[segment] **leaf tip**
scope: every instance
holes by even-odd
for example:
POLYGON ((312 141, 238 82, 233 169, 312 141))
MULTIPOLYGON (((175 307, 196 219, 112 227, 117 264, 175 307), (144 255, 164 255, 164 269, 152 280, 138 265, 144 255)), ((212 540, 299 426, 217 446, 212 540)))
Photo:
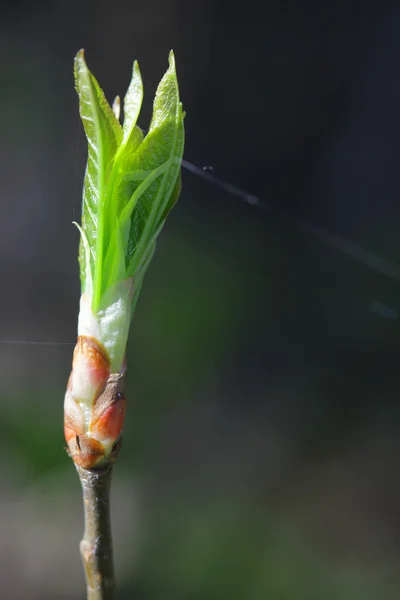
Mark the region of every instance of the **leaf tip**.
POLYGON ((77 53, 75 57, 75 63, 80 62, 85 62, 85 51, 82 47, 77 53))
POLYGON ((169 53, 169 65, 171 70, 174 71, 175 71, 175 58, 174 51, 171 49, 169 53))
POLYGON ((87 68, 84 55, 85 51, 82 47, 77 53, 74 60, 74 70, 75 82, 75 86, 78 92, 79 82, 79 77, 82 70, 83 69, 87 68))
POLYGON ((138 86, 142 88, 143 83, 142 82, 142 78, 138 62, 137 60, 134 60, 133 64, 132 73, 132 80, 136 81, 138 86))

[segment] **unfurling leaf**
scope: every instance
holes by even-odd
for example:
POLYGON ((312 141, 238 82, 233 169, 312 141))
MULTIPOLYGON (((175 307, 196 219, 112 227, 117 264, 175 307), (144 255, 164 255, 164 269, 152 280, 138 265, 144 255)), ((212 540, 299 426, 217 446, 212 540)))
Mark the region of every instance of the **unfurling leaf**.
MULTIPOLYGON (((80 112, 88 142, 88 156, 83 193, 82 230, 87 241, 92 285, 90 291, 90 305, 95 314, 104 308, 104 298, 110 298, 109 290, 125 279, 133 280, 133 306, 135 306, 145 271, 155 248, 155 242, 169 212, 180 194, 180 173, 184 142, 183 114, 180 100, 173 52, 169 58, 169 67, 158 87, 154 102, 153 115, 147 135, 143 138, 142 130, 136 125, 143 99, 143 86, 138 64, 134 62, 131 82, 124 99, 124 121, 122 127, 119 122, 119 96, 111 109, 97 81, 86 66, 83 50, 75 58, 75 71, 76 87, 80 101, 80 112)), ((87 277, 87 254, 83 237, 80 248, 80 262, 82 292, 88 292, 87 277)))

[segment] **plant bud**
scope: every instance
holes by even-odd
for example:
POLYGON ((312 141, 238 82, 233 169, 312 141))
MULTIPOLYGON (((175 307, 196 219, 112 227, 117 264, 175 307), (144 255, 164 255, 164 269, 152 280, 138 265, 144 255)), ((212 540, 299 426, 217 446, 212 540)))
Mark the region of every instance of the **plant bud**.
POLYGON ((106 350, 95 338, 80 335, 74 351, 72 371, 68 383, 64 404, 64 431, 70 455, 78 466, 85 468, 92 468, 113 459, 113 452, 119 441, 124 419, 126 403, 123 387, 124 383, 124 375, 120 373, 110 373, 110 361, 106 350))

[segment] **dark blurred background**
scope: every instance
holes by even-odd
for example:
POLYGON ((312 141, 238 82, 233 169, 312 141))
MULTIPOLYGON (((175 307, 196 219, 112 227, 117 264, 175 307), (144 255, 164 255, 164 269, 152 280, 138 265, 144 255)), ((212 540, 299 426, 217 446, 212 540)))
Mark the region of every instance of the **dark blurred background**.
MULTIPOLYGON (((399 373, 400 345, 400 282, 374 271, 299 230, 295 224, 258 209, 185 170, 182 195, 162 235, 137 308, 129 341, 128 410, 123 449, 115 470, 112 504, 119 600, 393 600, 400 595, 399 373)), ((16 343, 1 343, 0 424, 0 597, 9 600, 84 599, 84 584, 78 548, 83 526, 79 481, 64 450, 62 404, 75 339, 79 294, 77 255, 78 233, 70 222, 79 218, 86 151, 72 75, 74 54, 80 47, 110 101, 127 90, 133 58, 138 59, 144 79, 145 101, 139 124, 148 127, 154 90, 167 66, 168 50, 175 50, 182 99, 187 112, 185 159, 256 195, 277 209, 325 228, 394 263, 400 260, 400 6, 398 2, 245 2, 163 0, 38 2, 17 0, 0 4, 0 190, 2 206, 0 225, 0 338, 16 343), (17 341, 67 342, 71 345, 28 345, 17 341)))

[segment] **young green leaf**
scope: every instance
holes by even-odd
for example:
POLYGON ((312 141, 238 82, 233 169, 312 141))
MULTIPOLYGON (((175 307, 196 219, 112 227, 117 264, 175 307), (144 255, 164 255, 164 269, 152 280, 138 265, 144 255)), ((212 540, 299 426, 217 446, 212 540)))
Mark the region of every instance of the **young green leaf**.
POLYGON ((133 67, 132 79, 124 99, 123 145, 125 145, 127 141, 130 137, 135 126, 139 115, 143 98, 143 84, 138 64, 135 60, 133 67))
POLYGON ((119 125, 119 97, 114 101, 113 110, 108 104, 97 82, 88 69, 81 51, 76 58, 75 67, 76 86, 80 99, 80 111, 88 141, 89 150, 84 189, 82 224, 82 237, 80 251, 81 275, 83 292, 89 287, 86 277, 89 254, 91 292, 90 302, 94 315, 105 310, 105 304, 122 281, 133 281, 133 309, 136 304, 144 275, 155 249, 156 239, 170 210, 180 194, 180 172, 184 141, 183 115, 176 75, 174 56, 170 52, 169 67, 157 89, 149 131, 144 140, 142 131, 136 125, 143 98, 143 86, 138 64, 134 62, 132 79, 124 100, 124 128, 119 125))
MULTIPOLYGON (((180 172, 184 141, 184 135, 182 105, 179 100, 179 90, 176 76, 174 55, 171 51, 169 62, 169 67, 159 85, 154 102, 153 116, 149 130, 147 135, 135 154, 133 166, 134 170, 155 172, 159 168, 161 173, 140 196, 137 200, 132 212, 126 257, 128 275, 134 276, 146 251, 146 247, 155 231, 164 218, 180 172)), ((138 181, 132 181, 132 195, 138 187, 138 181)))
MULTIPOLYGON (((82 228, 85 233, 90 249, 92 278, 93 282, 93 309, 99 306, 102 281, 102 267, 104 256, 104 243, 106 236, 106 227, 113 227, 113 223, 105 223, 105 213, 106 189, 112 168, 115 154, 122 137, 122 129, 115 116, 96 80, 89 70, 85 62, 83 49, 77 55, 75 61, 75 75, 76 87, 79 97, 80 113, 88 142, 88 158, 84 182, 82 220, 82 228)), ((86 266, 84 256, 84 248, 81 242, 80 255, 81 275, 82 285, 84 291, 86 278, 85 273, 86 266)))

